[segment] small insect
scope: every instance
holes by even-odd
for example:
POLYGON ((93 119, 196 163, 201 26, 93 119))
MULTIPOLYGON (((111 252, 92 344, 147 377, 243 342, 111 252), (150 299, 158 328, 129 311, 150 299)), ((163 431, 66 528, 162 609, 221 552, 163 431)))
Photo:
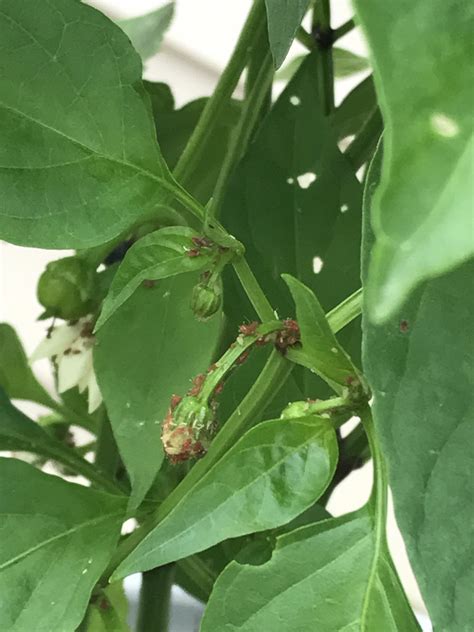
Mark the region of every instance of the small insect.
POLYGON ((407 320, 403 319, 404 320, 401 320, 399 325, 399 329, 401 333, 405 333, 408 332, 409 328, 409 324, 407 320))
POLYGON ((235 364, 236 365, 240 365, 242 364, 246 361, 249 356, 249 350, 245 351, 236 359, 235 364))
POLYGON ((145 279, 142 284, 144 288, 152 288, 156 286, 156 282, 155 280, 145 279))
POLYGON ((257 329, 259 325, 258 321, 254 321, 248 324, 243 324, 239 326, 239 333, 250 336, 251 335, 255 335, 257 329))
POLYGON ((201 391, 204 382, 206 378, 206 374, 198 374, 198 375, 194 377, 193 382, 192 380, 193 385, 189 391, 188 390, 188 395, 193 396, 198 396, 201 391))
POLYGON ((192 240, 193 244, 199 248, 210 248, 213 246, 213 242, 207 238, 203 236, 199 236, 195 237, 192 237, 192 240))
POLYGON ((186 251, 186 255, 191 258, 197 257, 201 255, 200 249, 194 248, 186 251))

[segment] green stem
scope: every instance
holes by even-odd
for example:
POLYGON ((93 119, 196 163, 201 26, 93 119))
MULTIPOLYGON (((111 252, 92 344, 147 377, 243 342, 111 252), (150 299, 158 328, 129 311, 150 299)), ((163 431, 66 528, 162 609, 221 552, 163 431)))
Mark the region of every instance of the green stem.
MULTIPOLYGON (((385 528, 387 513, 387 496, 388 484, 385 464, 383 456, 376 436, 371 409, 368 405, 361 413, 361 419, 368 441, 371 455, 373 460, 374 482, 370 501, 377 519, 377 525, 378 529, 385 528)), ((382 534, 378 534, 380 538, 382 534)))
POLYGON ((278 351, 273 350, 262 371, 251 389, 214 439, 206 456, 201 460, 197 462, 188 474, 158 508, 155 513, 125 540, 118 548, 103 576, 101 581, 106 582, 112 573, 119 565, 136 547, 192 489, 197 483, 239 438, 245 431, 255 423, 289 376, 293 366, 278 351))
POLYGON ((217 577, 198 555, 192 555, 177 562, 179 568, 189 579, 194 584, 200 588, 205 594, 210 594, 217 577))
POLYGON ((369 160, 376 146, 378 140, 383 130, 383 121, 380 111, 377 107, 370 116, 359 133, 346 150, 344 154, 355 172, 369 160))
POLYGON ((167 632, 169 628, 170 609, 171 601, 171 592, 175 567, 174 564, 168 564, 143 573, 138 610, 137 632, 167 632))
POLYGON ((316 43, 314 39, 311 34, 306 31, 301 25, 297 30, 296 37, 297 41, 298 41, 310 51, 313 51, 316 47, 316 43))
POLYGON ((263 60, 248 97, 244 102, 244 106, 237 125, 232 135, 230 145, 227 152, 214 190, 211 204, 210 215, 216 216, 221 205, 230 175, 240 159, 244 155, 268 94, 268 90, 271 85, 273 77, 273 65, 271 55, 268 51, 263 60))
POLYGON ((316 40, 320 53, 317 57, 318 69, 318 81, 322 108, 325 115, 329 115, 334 108, 334 78, 332 52, 332 33, 330 23, 331 19, 330 6, 329 0, 318 0, 313 11, 313 36, 316 40))
POLYGON ((184 187, 192 176, 196 167, 200 164, 205 154, 206 142, 213 130, 213 122, 218 119, 230 98, 246 65, 254 43, 262 29, 265 28, 265 8, 262 0, 256 0, 253 5, 233 53, 224 71, 221 76, 213 94, 209 99, 193 132, 175 168, 173 175, 184 187))
POLYGON ((98 431, 94 420, 90 417, 80 415, 68 407, 56 401, 51 398, 47 406, 61 415, 65 422, 85 429, 94 434, 98 431))
POLYGON ((262 322, 275 319, 275 315, 274 311, 247 262, 243 257, 242 257, 233 263, 234 270, 236 273, 243 287, 258 316, 262 322))
POLYGON ((334 334, 339 331, 361 314, 362 308, 362 289, 359 289, 325 315, 334 334))
POLYGON ((351 18, 344 23, 333 31, 333 42, 334 42, 341 38, 349 32, 354 29, 356 25, 353 18, 351 18))

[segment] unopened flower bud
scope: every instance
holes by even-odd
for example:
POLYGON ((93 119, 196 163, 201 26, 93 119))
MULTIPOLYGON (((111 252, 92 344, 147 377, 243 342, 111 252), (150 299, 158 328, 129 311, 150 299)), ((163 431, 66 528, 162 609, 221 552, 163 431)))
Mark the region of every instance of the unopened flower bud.
POLYGON ((96 282, 96 272, 84 261, 77 257, 68 257, 49 263, 39 279, 37 290, 37 296, 39 301, 46 309, 49 314, 67 320, 75 320, 91 312, 94 305, 94 294, 96 282))
POLYGON ((202 282, 194 287, 191 302, 191 307, 196 317, 200 320, 206 320, 215 314, 219 309, 221 305, 222 295, 221 287, 219 282, 205 283, 207 282, 202 282))
POLYGON ((215 427, 215 417, 213 409, 198 398, 191 396, 186 396, 175 408, 171 405, 163 424, 161 439, 166 453, 170 460, 175 463, 202 456, 207 452, 215 427))

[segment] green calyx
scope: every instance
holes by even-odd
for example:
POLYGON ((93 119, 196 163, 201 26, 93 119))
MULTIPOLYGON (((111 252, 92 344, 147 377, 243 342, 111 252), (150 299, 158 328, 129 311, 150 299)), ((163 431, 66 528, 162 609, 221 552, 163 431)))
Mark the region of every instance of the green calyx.
POLYGON ((96 290, 97 276, 96 271, 83 260, 77 257, 67 257, 49 263, 40 277, 37 288, 37 299, 46 310, 48 314, 67 320, 74 320, 86 315, 94 309, 95 303, 94 295, 96 290))
POLYGON ((191 300, 191 307, 196 317, 200 320, 205 321, 211 317, 220 309, 222 301, 222 289, 220 279, 209 281, 202 281, 194 287, 191 300))

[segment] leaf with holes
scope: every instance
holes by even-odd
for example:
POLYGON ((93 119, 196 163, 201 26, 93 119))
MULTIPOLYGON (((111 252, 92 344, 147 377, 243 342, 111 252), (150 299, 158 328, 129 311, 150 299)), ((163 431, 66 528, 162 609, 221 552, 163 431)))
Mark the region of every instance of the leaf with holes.
POLYGON ((278 538, 276 548, 270 561, 258 566, 244 565, 232 561, 217 580, 202 622, 202 632, 230 632, 237 629, 242 632, 310 630, 368 632, 380 631, 387 632, 417 632, 419 628, 394 571, 387 550, 378 542, 372 519, 365 509, 358 513, 340 518, 327 520, 301 528, 278 538))
POLYGON ((302 349, 292 349, 290 358, 315 372, 328 382, 339 394, 356 379, 361 382, 362 377, 344 350, 338 342, 328 323, 321 305, 312 291, 295 278, 285 274, 283 278, 289 288, 295 302, 297 320, 300 329, 302 349))
MULTIPOLYGON (((364 368, 374 395, 374 417, 377 430, 386 456, 397 521, 407 546, 407 550, 435 628, 455 632, 474 629, 471 589, 474 577, 472 558, 474 500, 472 490, 472 421, 474 409, 474 368, 472 358, 472 314, 474 310, 474 263, 470 262, 437 279, 426 282, 382 325, 375 325, 366 317, 364 321, 364 368)), ((365 201, 364 278, 367 273, 368 260, 373 239, 369 226, 369 212, 373 194, 379 180, 381 153, 379 148, 367 178, 365 201)))
POLYGON ((97 333, 98 344, 95 350, 94 364, 98 381, 111 421, 115 437, 125 465, 131 478, 133 493, 130 501, 134 508, 142 501, 158 471, 163 459, 161 439, 161 425, 173 394, 184 394, 189 388, 191 379, 209 366, 219 336, 221 321, 219 313, 206 323, 199 322, 191 311, 190 304, 192 290, 198 279, 195 274, 185 274, 157 282, 155 287, 139 288, 128 301, 121 306, 97 333))
POLYGON ((0 385, 10 398, 29 400, 48 406, 51 404, 51 398, 42 386, 37 381, 30 367, 23 347, 13 327, 6 323, 0 323, 0 385))
POLYGON ((254 532, 275 528, 290 521, 314 503, 323 493, 332 479, 337 462, 338 451, 335 431, 327 419, 311 417, 293 420, 273 420, 260 424, 245 434, 194 486, 175 507, 142 541, 116 571, 115 577, 119 578, 139 570, 146 570, 193 554, 208 548, 221 541, 254 532))
POLYGON ((300 24, 309 6, 309 0, 293 0, 291 3, 286 0, 265 0, 267 15, 268 30, 270 46, 275 66, 277 68, 282 64, 286 56, 300 24))
POLYGON ((471 55, 474 4, 460 2, 448 3, 438 0, 428 3, 414 3, 409 0, 393 3, 374 0, 356 0, 355 5, 372 53, 375 79, 381 108, 385 121, 385 155, 379 192, 374 199, 372 222, 376 238, 367 283, 367 307, 372 318, 378 323, 395 314, 413 289, 423 281, 451 270, 474 254, 474 241, 472 237, 472 166, 474 154, 474 132, 471 105, 474 76, 472 64, 465 62, 471 55))
POLYGON ((187 227, 167 227, 151 233, 136 242, 127 252, 114 277, 110 288, 103 305, 101 314, 96 325, 97 331, 125 301, 131 296, 140 285, 146 281, 155 281, 188 272, 196 272, 210 267, 215 256, 214 252, 209 248, 199 249, 198 256, 194 257, 188 256, 188 252, 197 249, 192 240, 198 237, 198 233, 187 227))
POLYGON ((108 562, 117 542, 125 512, 126 499, 65 482, 54 476, 47 475, 24 463, 13 459, 0 459, 0 514, 1 518, 0 589, 2 596, 2 607, 0 611, 0 629, 15 632, 49 632, 53 630, 73 632, 82 620, 93 588, 108 562))
MULTIPOLYGON (((361 187, 345 158, 338 149, 336 136, 330 123, 319 107, 316 55, 309 55, 261 125, 255 139, 232 179, 222 207, 222 223, 245 245, 247 259, 271 303, 283 318, 293 314, 294 307, 281 277, 282 272, 292 274, 316 293, 325 311, 329 311, 360 287, 361 187)), ((353 322, 338 337, 357 365, 360 356, 361 335, 359 322, 353 322)), ((325 396, 329 390, 320 381, 305 396, 325 396)))
POLYGON ((105 242, 122 232, 143 216, 158 212, 161 204, 175 187, 156 143, 148 97, 141 82, 141 61, 123 32, 102 14, 85 4, 68 0, 54 0, 44 3, 3 0, 0 18, 0 135, 2 139, 0 150, 0 237, 17 244, 47 248, 84 248, 105 242))
POLYGON ((127 35, 135 48, 144 61, 158 52, 164 35, 170 25, 173 18, 174 10, 174 2, 170 2, 152 12, 132 18, 120 20, 117 23, 127 35))

